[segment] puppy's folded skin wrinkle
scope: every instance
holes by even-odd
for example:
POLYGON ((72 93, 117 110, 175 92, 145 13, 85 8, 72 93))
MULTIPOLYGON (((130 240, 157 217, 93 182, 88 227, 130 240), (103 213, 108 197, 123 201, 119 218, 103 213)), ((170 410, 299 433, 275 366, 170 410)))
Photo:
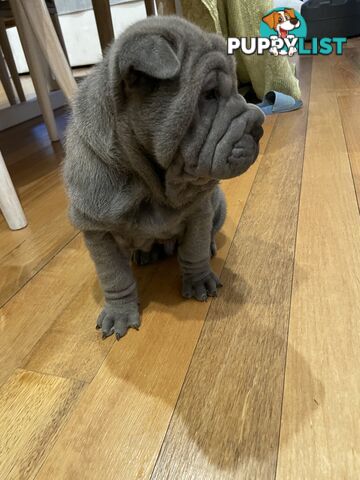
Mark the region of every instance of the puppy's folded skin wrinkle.
POLYGON ((216 252, 215 235, 225 220, 226 202, 218 183, 220 179, 235 176, 247 169, 256 159, 264 116, 257 107, 250 105, 238 94, 234 60, 227 54, 226 43, 220 36, 207 33, 183 19, 169 16, 148 18, 131 26, 114 42, 103 59, 80 85, 67 131, 64 176, 70 203, 70 217, 75 226, 83 231, 86 243, 95 264, 105 298, 105 305, 96 323, 105 338, 113 333, 119 340, 129 328, 140 327, 137 289, 131 266, 132 256, 142 263, 176 251, 182 273, 182 292, 185 298, 194 297, 201 301, 216 295, 220 283, 210 266, 210 257, 216 252))

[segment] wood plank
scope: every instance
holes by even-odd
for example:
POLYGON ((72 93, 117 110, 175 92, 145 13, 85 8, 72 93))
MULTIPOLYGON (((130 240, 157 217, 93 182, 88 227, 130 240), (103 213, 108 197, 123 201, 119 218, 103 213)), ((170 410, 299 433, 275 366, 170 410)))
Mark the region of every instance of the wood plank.
POLYGON ((295 264, 289 343, 296 352, 298 356, 288 355, 277 476, 277 480, 312 478, 319 480, 332 479, 359 479, 360 463, 359 447, 360 443, 360 370, 356 367, 360 354, 360 337, 359 333, 360 301, 359 281, 360 275, 360 220, 345 141, 335 94, 322 92, 322 84, 317 81, 323 74, 324 63, 315 59, 306 147, 295 264))
POLYGON ((65 421, 82 388, 82 383, 77 381, 41 375, 37 373, 17 370, 2 387, 0 391, 0 429, 1 433, 0 440, 0 480, 6 480, 33 479, 51 447, 55 441, 61 426, 65 421))
MULTIPOLYGON (((76 296, 69 298, 56 320, 38 342, 27 358, 24 368, 58 376, 73 378, 88 382, 94 378, 114 342, 114 338, 103 341, 99 332, 95 332, 95 322, 103 301, 103 297, 99 283, 94 275, 89 275, 78 292, 76 296)), ((135 271, 138 281, 140 299, 158 269, 158 263, 144 268, 137 267, 135 271)), ((86 256, 86 249, 84 244, 83 249, 86 256)), ((87 262, 91 264, 91 259, 87 258, 87 262)))
POLYGON ((327 92, 328 93, 360 93, 360 68, 354 68, 354 63, 358 57, 357 49, 349 48, 344 50, 343 56, 317 56, 317 62, 323 66, 315 71, 314 72, 315 77, 314 80, 314 85, 319 85, 319 93, 327 92))
POLYGON ((360 93, 360 61, 359 56, 360 52, 359 48, 344 49, 342 56, 331 56, 332 64, 328 62, 331 66, 331 74, 334 80, 334 87, 337 92, 341 92, 347 90, 351 91, 354 95, 355 92, 360 93))
MULTIPOLYGON (((16 160, 15 164, 10 161, 9 171, 14 184, 17 190, 28 221, 28 227, 17 232, 10 231, 3 219, 0 220, 0 267, 2 274, 0 278, 0 307, 4 304, 28 281, 59 251, 76 235, 76 231, 70 224, 67 217, 67 203, 60 171, 60 166, 64 153, 60 144, 51 146, 45 127, 41 128, 38 122, 29 122, 10 131, 0 135, 0 144, 4 146, 6 158, 16 160)), ((67 116, 63 114, 58 116, 58 124, 64 130, 64 120, 67 116)))
MULTIPOLYGON (((179 478, 186 479, 271 479, 275 476, 285 364, 287 330, 289 317, 298 206, 307 118, 307 107, 299 111, 280 115, 271 137, 245 210, 241 219, 221 277, 225 288, 217 302, 213 302, 197 346, 151 479, 179 478)), ((311 59, 301 59, 301 83, 305 106, 308 101, 311 66, 311 59)))
POLYGON ((346 143, 352 171, 352 173, 359 206, 360 204, 360 124, 359 120, 360 104, 360 94, 350 94, 346 95, 338 95, 338 102, 346 143))
POLYGON ((31 238, 42 226, 52 218, 52 212, 55 216, 65 212, 67 203, 63 191, 63 187, 60 183, 59 175, 57 171, 34 181, 34 188, 29 187, 28 185, 20 186, 18 181, 16 181, 17 190, 19 193, 19 197, 29 219, 30 224, 28 228, 17 232, 13 232, 8 229, 4 221, 0 221, 0 260, 17 248, 26 240, 31 238), (53 205, 54 198, 58 201, 53 205))
MULTIPOLYGON (((17 164, 23 161, 22 165, 26 165, 26 160, 35 162, 34 166, 41 162, 44 152, 48 155, 54 154, 56 157, 60 152, 63 156, 63 152, 60 143, 52 143, 49 138, 46 127, 39 117, 25 122, 4 131, 0 132, 0 141, 1 149, 10 171, 13 164, 17 164), (35 157, 38 152, 39 158, 35 157)), ((62 137, 67 122, 68 112, 62 108, 54 112, 58 131, 62 137)), ((14 168, 20 169, 15 165, 14 168)))
POLYGON ((41 151, 36 156, 41 158, 31 167, 31 158, 21 161, 21 165, 15 165, 9 170, 19 193, 19 197, 27 216, 28 222, 28 228, 15 232, 10 231, 4 221, 0 225, 0 266, 2 273, 0 280, 0 306, 2 306, 58 252, 77 234, 76 230, 69 222, 67 214, 67 201, 59 170, 59 162, 53 153, 41 151))
MULTIPOLYGON (((185 301, 179 296, 180 279, 176 259, 171 259, 159 265, 155 276, 145 289, 141 298, 143 309, 142 326, 140 332, 130 331, 124 339, 113 345, 110 352, 75 411, 36 479, 50 478, 76 478, 80 475, 88 479, 149 478, 152 469, 159 450, 205 317, 210 303, 200 303, 193 301, 185 301)), ((229 200, 229 213, 224 229, 218 238, 219 248, 218 256, 214 261, 215 270, 220 272, 258 167, 259 161, 244 177, 223 183, 229 200)), ((266 127, 268 136, 274 120, 270 119, 266 127)))
POLYGON ((45 216, 41 217, 41 224, 34 221, 35 225, 30 225, 30 229, 34 228, 34 233, 30 232, 16 238, 23 240, 6 255, 0 259, 0 268, 2 273, 0 279, 0 306, 2 306, 14 295, 35 275, 72 239, 77 235, 77 231, 69 222, 66 212, 66 203, 62 189, 59 195, 59 190, 51 192, 49 195, 42 196, 36 204, 41 203, 41 206, 35 211, 32 207, 31 212, 40 215, 45 212, 45 216), (44 203, 43 200, 54 200, 55 197, 55 203, 44 203))
POLYGON ((66 307, 80 292, 88 276, 94 275, 94 268, 83 245, 82 239, 78 236, 51 261, 0 310, 0 329, 3 333, 0 337, 0 385, 12 373, 15 368, 22 366, 34 346, 66 307))
MULTIPOLYGON (((61 167, 64 157, 64 152, 62 146, 54 143, 24 156, 17 155, 16 163, 8 165, 9 171, 24 204, 31 204, 32 201, 46 191, 54 188, 57 184, 63 184, 61 172, 61 167)), ((17 141, 14 138, 14 143, 17 141)))

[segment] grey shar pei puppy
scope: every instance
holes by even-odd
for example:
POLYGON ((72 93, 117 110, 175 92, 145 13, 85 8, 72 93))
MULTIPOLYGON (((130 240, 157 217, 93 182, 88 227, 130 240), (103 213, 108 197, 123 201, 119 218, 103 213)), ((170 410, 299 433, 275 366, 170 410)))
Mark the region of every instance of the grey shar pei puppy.
POLYGON ((75 101, 67 135, 64 174, 70 201, 70 217, 74 225, 83 231, 86 243, 95 264, 105 298, 105 306, 97 321, 97 328, 102 328, 103 338, 115 332, 117 340, 126 333, 128 328, 138 328, 140 324, 136 283, 131 268, 131 258, 141 264, 153 261, 163 253, 170 254, 176 250, 182 275, 182 296, 204 301, 210 296, 215 296, 220 283, 210 266, 211 255, 215 253, 214 235, 223 224, 226 212, 225 200, 218 180, 242 175, 258 156, 258 143, 262 133, 263 114, 256 106, 248 104, 238 92, 233 56, 227 56, 226 43, 220 36, 206 33, 179 17, 153 17, 132 25, 112 45, 103 59, 82 83, 75 101))

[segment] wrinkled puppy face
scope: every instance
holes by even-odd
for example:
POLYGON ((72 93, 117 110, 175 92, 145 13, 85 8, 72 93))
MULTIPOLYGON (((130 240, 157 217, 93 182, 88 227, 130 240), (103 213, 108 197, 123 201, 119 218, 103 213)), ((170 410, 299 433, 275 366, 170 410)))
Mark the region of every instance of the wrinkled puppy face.
MULTIPOLYGON (((192 123, 185 137, 181 148, 185 161, 185 171, 201 177, 209 177, 219 179, 235 177, 245 172, 256 160, 259 150, 259 141, 263 133, 262 124, 264 120, 264 115, 258 107, 247 103, 237 91, 237 82, 232 58, 226 55, 224 49, 210 52, 203 57, 202 62, 211 67, 204 76, 192 123)), ((216 38, 218 45, 222 46, 223 42, 216 38)))
POLYGON ((238 94, 234 58, 227 55, 225 41, 217 35, 205 33, 188 22, 176 17, 153 17, 131 27, 120 40, 116 50, 116 64, 118 68, 113 79, 121 85, 117 98, 118 106, 126 116, 130 128, 144 152, 166 172, 173 163, 182 164, 182 171, 191 176, 198 178, 220 179, 234 177, 244 173, 256 159, 259 150, 258 143, 262 135, 263 113, 255 106, 246 103, 242 96, 238 94))

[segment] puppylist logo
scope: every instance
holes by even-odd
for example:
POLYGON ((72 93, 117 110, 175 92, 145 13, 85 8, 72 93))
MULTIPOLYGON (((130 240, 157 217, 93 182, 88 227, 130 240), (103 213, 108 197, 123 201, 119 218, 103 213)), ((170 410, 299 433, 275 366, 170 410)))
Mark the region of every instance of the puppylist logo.
POLYGON ((307 33, 307 27, 305 19, 294 8, 281 7, 269 11, 264 15, 260 24, 260 37, 230 37, 227 42, 228 54, 232 55, 237 49, 248 56, 254 54, 263 55, 266 50, 275 56, 282 55, 292 56, 297 52, 301 55, 328 55, 334 52, 338 55, 343 54, 343 46, 347 40, 343 37, 321 38, 312 38, 309 47, 305 44, 307 33))

